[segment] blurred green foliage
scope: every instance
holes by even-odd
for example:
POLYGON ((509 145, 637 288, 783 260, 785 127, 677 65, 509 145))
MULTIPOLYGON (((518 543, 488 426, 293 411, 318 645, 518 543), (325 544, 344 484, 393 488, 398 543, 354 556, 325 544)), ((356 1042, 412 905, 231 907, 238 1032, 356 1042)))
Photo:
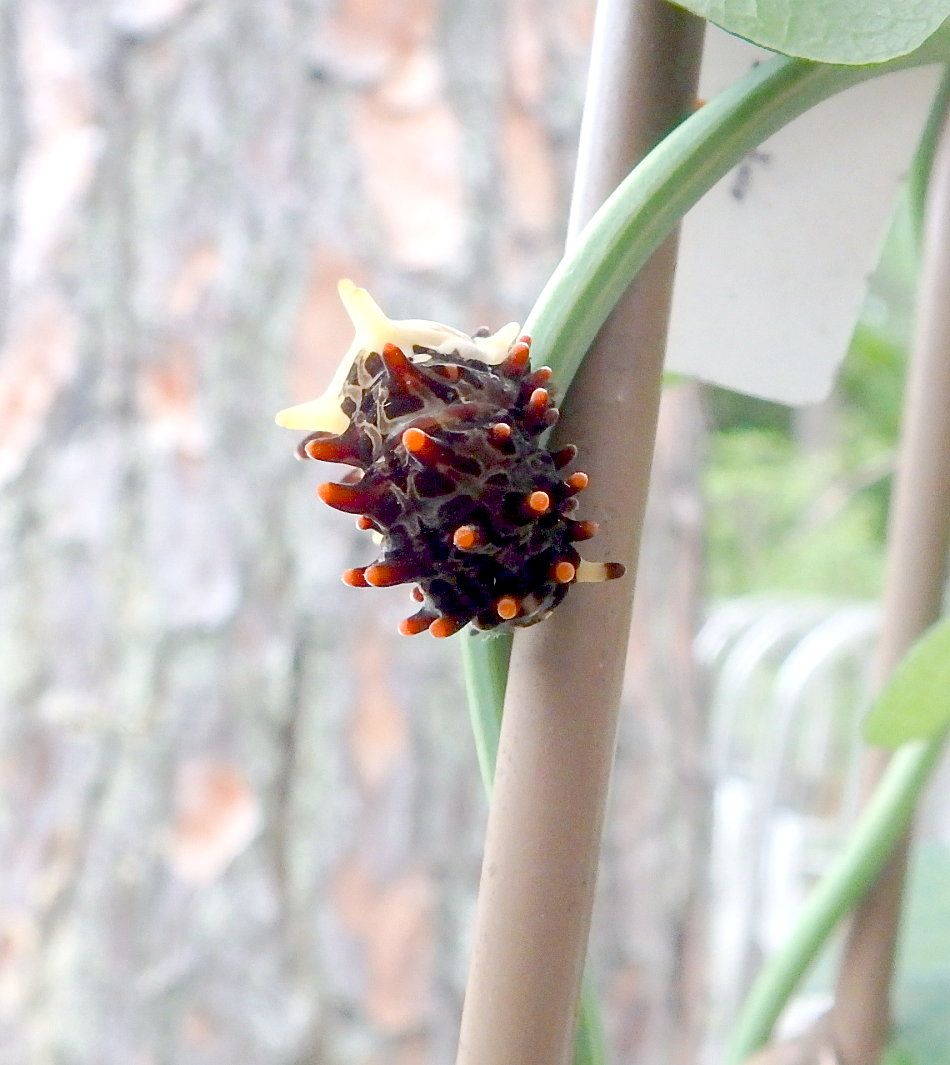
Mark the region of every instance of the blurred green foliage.
POLYGON ((801 432, 801 419, 789 408, 719 389, 710 389, 711 445, 707 474, 709 593, 722 596, 768 591, 847 598, 875 598, 881 587, 892 469, 899 433, 907 348, 912 331, 920 239, 916 191, 911 185, 899 198, 878 266, 870 278, 866 301, 832 399, 813 415, 809 432, 801 432), (817 428, 821 443, 806 439, 817 428))
POLYGON ((790 434, 754 426, 714 432, 707 476, 709 592, 720 597, 766 591, 848 598, 876 596, 879 592, 884 552, 883 525, 886 512, 886 492, 852 487, 860 470, 844 447, 830 448, 818 454, 801 453, 790 434))
POLYGON ((895 1049, 905 1056, 894 1060, 913 1062, 919 1065, 950 1065, 950 905, 950 893, 946 889, 950 874, 950 850, 945 846, 930 844, 921 847, 914 861, 907 913, 901 945, 895 1001, 896 1022, 895 1049))

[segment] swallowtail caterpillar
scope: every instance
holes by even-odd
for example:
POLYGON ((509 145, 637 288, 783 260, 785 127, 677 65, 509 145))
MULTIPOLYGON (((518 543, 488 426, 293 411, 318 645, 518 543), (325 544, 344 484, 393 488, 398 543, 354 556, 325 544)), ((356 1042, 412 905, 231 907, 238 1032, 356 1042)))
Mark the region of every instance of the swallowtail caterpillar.
POLYGON ((343 572, 343 582, 354 587, 385 587, 409 582, 417 610, 400 624, 400 631, 409 636, 427 630, 437 637, 449 637, 470 622, 479 630, 501 630, 534 624, 545 617, 563 600, 572 584, 608 580, 624 575, 620 564, 583 561, 573 545, 596 534, 596 523, 574 519, 578 494, 589 483, 586 473, 562 474, 577 454, 573 445, 551 452, 539 439, 559 416, 550 391, 551 369, 530 367, 530 341, 513 322, 492 335, 483 329, 471 336, 441 324, 422 320, 390 321, 367 292, 344 279, 338 291, 357 334, 326 392, 318 399, 282 411, 276 416, 279 426, 310 432, 297 447, 298 457, 350 464, 356 469, 341 482, 320 484, 316 494, 334 509, 357 515, 358 528, 372 532, 383 550, 372 564, 343 572))

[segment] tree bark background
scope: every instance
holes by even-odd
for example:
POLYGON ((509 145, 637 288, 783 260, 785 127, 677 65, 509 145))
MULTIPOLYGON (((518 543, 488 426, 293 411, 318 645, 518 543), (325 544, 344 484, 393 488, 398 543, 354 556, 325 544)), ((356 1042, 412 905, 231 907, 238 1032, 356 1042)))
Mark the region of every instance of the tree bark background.
MULTIPOLYGON (((399 592, 353 593, 337 575, 371 555, 348 522, 313 500, 316 466, 292 462, 293 438, 272 426, 273 411, 319 392, 351 337, 334 289, 340 275, 367 284, 393 316, 426 316, 473 328, 523 316, 556 259, 563 236, 592 15, 590 0, 271 0, 0 0, 0 915, 0 1062, 4 1065, 304 1064, 415 1065, 453 1060, 485 815, 453 645, 393 635, 406 606, 399 592)), ((593 950, 622 1062, 686 1062, 700 1007, 703 796, 700 717, 687 662, 698 593, 697 414, 673 403, 647 551, 633 674, 593 950)))

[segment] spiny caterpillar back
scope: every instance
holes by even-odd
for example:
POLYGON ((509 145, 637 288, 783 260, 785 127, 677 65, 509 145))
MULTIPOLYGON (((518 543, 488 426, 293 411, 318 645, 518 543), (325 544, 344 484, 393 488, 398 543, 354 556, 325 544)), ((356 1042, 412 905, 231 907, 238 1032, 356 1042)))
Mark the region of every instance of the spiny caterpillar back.
POLYGON ((513 323, 492 336, 484 330, 472 337, 430 321, 390 321, 365 291, 343 280, 339 292, 356 329, 356 338, 324 397, 279 413, 278 425, 311 431, 296 449, 299 457, 351 464, 357 468, 340 483, 320 484, 317 494, 331 507, 356 515, 359 528, 373 532, 382 547, 382 557, 368 566, 345 571, 343 581, 353 587, 383 587, 410 582, 418 610, 399 625, 406 636, 428 630, 436 637, 450 636, 470 622, 480 630, 498 630, 537 623, 562 601, 572 583, 602 581, 622 576, 625 567, 617 563, 590 563, 581 559, 573 545, 596 534, 595 522, 575 520, 576 496, 589 482, 580 471, 563 478, 561 472, 577 455, 573 445, 551 452, 538 439, 559 416, 548 388, 552 370, 530 368, 530 340, 513 323))

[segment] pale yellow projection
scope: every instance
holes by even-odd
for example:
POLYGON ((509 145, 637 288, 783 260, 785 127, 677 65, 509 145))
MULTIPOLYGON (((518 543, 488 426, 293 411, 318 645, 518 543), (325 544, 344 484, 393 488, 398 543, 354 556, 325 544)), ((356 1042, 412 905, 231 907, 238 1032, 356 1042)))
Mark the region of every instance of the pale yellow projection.
POLYGON ((391 320, 382 310, 368 292, 347 279, 339 281, 338 290, 345 309, 354 326, 355 336, 325 392, 319 398, 283 410, 276 415, 277 425, 291 429, 343 433, 350 423, 341 409, 341 395, 351 368, 361 352, 381 352, 384 345, 390 343, 399 347, 408 358, 415 362, 424 362, 431 357, 426 353, 416 353, 413 347, 418 346, 443 354, 457 352, 462 358, 475 359, 490 365, 497 365, 504 361, 519 332, 519 323, 510 323, 492 335, 485 337, 472 337, 447 325, 425 320, 391 320))

